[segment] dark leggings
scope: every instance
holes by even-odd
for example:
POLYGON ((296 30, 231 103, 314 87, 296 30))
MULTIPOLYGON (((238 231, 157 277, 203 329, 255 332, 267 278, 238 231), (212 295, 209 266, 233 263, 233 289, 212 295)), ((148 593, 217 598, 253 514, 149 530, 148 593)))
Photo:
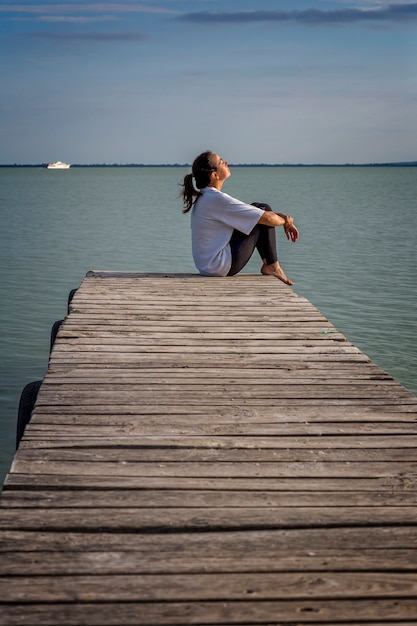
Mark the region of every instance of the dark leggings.
MULTIPOLYGON (((269 265, 278 260, 277 253, 275 228, 271 226, 256 224, 252 231, 247 235, 235 229, 230 240, 230 244, 232 257, 232 264, 228 275, 233 276, 243 269, 250 259, 255 249, 257 249, 262 259, 269 265)), ((263 203, 251 203, 255 206, 267 211, 272 211, 271 207, 267 204, 263 203)))

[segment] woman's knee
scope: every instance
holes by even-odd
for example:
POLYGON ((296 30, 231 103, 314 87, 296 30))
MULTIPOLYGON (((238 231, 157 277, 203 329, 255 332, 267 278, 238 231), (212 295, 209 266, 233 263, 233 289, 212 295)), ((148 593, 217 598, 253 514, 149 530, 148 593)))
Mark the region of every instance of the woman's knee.
POLYGON ((266 203, 263 203, 253 202, 252 205, 262 209, 265 211, 272 211, 272 209, 270 205, 266 203))

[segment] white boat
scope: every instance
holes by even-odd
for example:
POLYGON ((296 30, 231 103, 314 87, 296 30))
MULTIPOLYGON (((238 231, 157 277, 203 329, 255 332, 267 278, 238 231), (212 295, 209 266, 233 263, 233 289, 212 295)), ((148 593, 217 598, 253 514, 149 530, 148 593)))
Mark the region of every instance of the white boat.
POLYGON ((57 162, 49 163, 45 163, 42 165, 48 169, 68 169, 71 167, 70 165, 60 161, 55 161, 57 162))

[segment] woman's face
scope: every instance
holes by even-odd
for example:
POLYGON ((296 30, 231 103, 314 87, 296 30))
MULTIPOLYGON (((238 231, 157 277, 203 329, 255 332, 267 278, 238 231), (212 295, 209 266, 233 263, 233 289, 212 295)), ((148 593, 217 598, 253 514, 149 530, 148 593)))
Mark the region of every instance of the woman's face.
POLYGON ((213 154, 211 158, 212 165, 216 168, 215 174, 217 174, 217 179, 222 182, 232 175, 231 174, 228 164, 228 162, 223 160, 219 155, 213 154))

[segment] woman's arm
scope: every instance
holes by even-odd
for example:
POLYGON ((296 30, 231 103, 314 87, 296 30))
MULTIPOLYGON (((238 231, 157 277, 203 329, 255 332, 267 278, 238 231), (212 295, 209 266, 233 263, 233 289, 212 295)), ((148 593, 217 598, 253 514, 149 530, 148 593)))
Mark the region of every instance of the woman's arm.
POLYGON ((295 226, 293 222, 293 218, 291 216, 281 213, 279 214, 272 211, 264 211, 258 221, 259 224, 276 227, 279 226, 283 226, 287 239, 291 239, 291 241, 296 242, 299 236, 298 230, 295 226))

